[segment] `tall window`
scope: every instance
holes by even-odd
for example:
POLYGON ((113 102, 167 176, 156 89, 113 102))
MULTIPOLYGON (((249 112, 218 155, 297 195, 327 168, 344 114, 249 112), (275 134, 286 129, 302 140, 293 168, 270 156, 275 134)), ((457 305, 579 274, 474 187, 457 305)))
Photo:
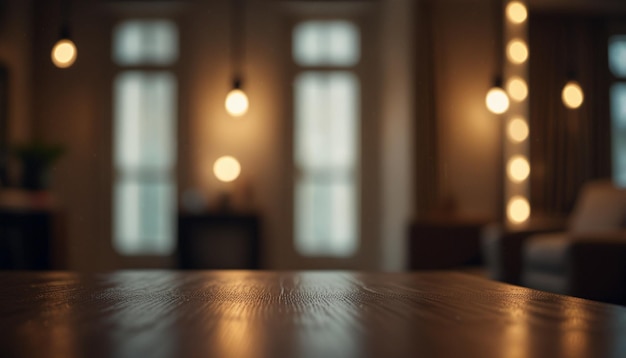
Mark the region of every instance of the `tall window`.
POLYGON ((612 144, 613 178, 614 182, 619 186, 626 187, 626 35, 612 36, 609 40, 609 68, 614 76, 615 80, 610 90, 611 113, 612 123, 612 144))
POLYGON ((359 221, 358 206, 358 176, 360 125, 360 83, 353 70, 360 57, 360 37, 358 27, 349 21, 330 21, 307 21, 299 23, 293 30, 293 59, 300 69, 294 81, 294 162, 296 173, 294 198, 295 230, 295 246, 299 253, 309 256, 328 256, 343 257, 352 255, 357 250, 359 221))
POLYGON ((177 79, 171 68, 178 58, 178 34, 176 25, 169 20, 150 20, 132 19, 118 24, 113 31, 113 61, 120 69, 113 82, 113 164, 114 168, 113 199, 113 242, 117 252, 128 255, 158 255, 171 253, 174 247, 175 213, 175 188, 177 101, 177 79))

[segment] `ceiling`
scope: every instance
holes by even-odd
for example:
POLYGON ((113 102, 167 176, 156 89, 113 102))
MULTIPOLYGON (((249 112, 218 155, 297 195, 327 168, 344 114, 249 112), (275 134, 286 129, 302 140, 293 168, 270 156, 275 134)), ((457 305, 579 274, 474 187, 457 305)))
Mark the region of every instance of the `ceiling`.
POLYGON ((526 0, 530 9, 543 10, 581 11, 606 12, 620 12, 626 14, 626 0, 526 0))
MULTIPOLYGON (((519 0, 527 3, 528 7, 532 10, 547 11, 578 12, 586 12, 605 13, 622 14, 626 15, 626 0, 519 0)), ((421 0, 445 4, 466 3, 494 3, 498 1, 508 1, 506 0, 421 0)))

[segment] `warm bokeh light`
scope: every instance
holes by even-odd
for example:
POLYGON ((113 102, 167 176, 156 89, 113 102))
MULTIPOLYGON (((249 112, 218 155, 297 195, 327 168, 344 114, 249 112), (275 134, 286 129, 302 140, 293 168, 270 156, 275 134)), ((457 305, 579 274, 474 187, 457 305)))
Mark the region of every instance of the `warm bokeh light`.
POLYGON ((527 98, 528 92, 528 88, 525 80, 518 76, 514 76, 509 79, 507 83, 507 92, 511 98, 517 101, 522 101, 527 98))
POLYGON ((517 39, 513 39, 508 43, 507 48, 507 57, 511 62, 515 64, 519 64, 523 63, 527 60, 528 56, 528 49, 526 44, 523 40, 517 39))
POLYGON ((223 156, 216 160, 213 167, 213 171, 218 180, 225 182, 229 182, 233 181, 239 177, 241 170, 240 164, 237 159, 231 156, 223 156))
POLYGON ((227 111, 231 116, 238 117, 243 115, 247 112, 249 105, 248 96, 240 89, 232 89, 228 94, 225 101, 225 106, 227 111))
POLYGON ((526 6, 522 3, 518 1, 512 1, 507 5, 506 10, 506 15, 508 20, 513 23, 518 24, 522 23, 526 20, 528 15, 526 6))
POLYGON ((580 107, 584 100, 584 94, 578 82, 574 81, 569 81, 564 87, 562 91, 562 100, 565 106, 571 109, 575 109, 580 107))
POLYGON ((520 155, 516 155, 511 158, 508 162, 507 169, 507 173, 510 180, 514 182, 521 182, 528 178, 530 171, 530 166, 528 161, 525 156, 520 155))
POLYGON ((514 142, 520 142, 525 141, 529 134, 529 129, 528 125, 524 119, 520 117, 514 117, 510 122, 508 126, 508 135, 510 140, 514 142))
POLYGON ((492 87, 488 92, 486 96, 485 102, 487 107, 492 113, 499 114, 506 112, 509 107, 509 101, 508 97, 506 93, 502 88, 498 87, 492 87))
POLYGON ((51 52, 51 57, 52 61, 56 67, 61 68, 67 68, 73 65, 76 60, 77 56, 77 50, 75 44, 71 40, 67 39, 60 39, 54 46, 51 52))
POLYGON ((509 201, 507 208, 507 216, 510 222, 517 223, 522 223, 526 221, 530 217, 530 213, 531 209, 528 201, 525 197, 521 196, 513 196, 509 201))

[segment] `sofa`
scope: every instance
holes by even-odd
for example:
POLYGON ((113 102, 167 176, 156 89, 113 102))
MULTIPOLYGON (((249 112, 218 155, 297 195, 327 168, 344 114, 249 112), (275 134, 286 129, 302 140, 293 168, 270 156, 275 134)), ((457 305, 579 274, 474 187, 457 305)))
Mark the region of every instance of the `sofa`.
POLYGON ((617 303, 626 303, 626 188, 617 188, 610 180, 589 182, 582 189, 571 217, 566 231, 532 235, 525 240, 522 250, 521 284, 527 287, 585 298, 617 303))
POLYGON ((585 184, 579 194, 573 211, 564 225, 536 225, 531 229, 505 232, 492 229, 485 232, 482 244, 487 266, 493 278, 541 290, 613 303, 626 304, 626 188, 615 187, 610 180, 598 180, 585 184))

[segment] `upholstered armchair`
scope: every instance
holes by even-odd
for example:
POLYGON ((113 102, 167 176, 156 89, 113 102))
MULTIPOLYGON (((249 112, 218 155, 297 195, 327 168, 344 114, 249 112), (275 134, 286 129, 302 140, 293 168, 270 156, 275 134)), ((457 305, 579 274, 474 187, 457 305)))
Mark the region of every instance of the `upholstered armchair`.
POLYGON ((490 278, 499 281, 515 284, 521 284, 522 258, 522 248, 526 240, 531 236, 538 234, 564 231, 567 227, 567 222, 566 218, 558 217, 535 217, 521 226, 509 227, 499 223, 491 223, 483 228, 481 240, 481 247, 482 255, 490 278))
POLYGON ((582 189, 565 231, 531 235, 524 240, 522 248, 521 284, 528 287, 564 294, 586 298, 626 304, 626 189, 616 187, 609 181, 594 181, 585 185, 582 189))

